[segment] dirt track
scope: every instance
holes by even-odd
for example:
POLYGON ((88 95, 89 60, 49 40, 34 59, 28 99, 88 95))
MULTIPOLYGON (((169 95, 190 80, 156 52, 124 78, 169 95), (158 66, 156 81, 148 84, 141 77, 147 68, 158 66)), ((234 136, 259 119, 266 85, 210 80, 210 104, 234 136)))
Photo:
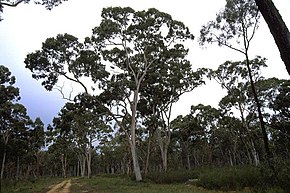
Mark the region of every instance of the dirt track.
POLYGON ((62 182, 52 187, 51 190, 50 190, 46 193, 69 193, 70 191, 69 189, 71 185, 71 180, 69 179, 70 180, 65 180, 62 182))

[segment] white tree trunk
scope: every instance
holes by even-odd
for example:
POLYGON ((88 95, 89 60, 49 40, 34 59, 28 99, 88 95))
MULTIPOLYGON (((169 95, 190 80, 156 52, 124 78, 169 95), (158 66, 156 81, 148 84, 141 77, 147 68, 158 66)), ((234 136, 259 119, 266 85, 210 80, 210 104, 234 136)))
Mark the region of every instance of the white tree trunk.
POLYGON ((92 150, 89 146, 88 151, 86 155, 87 167, 87 168, 88 174, 87 172, 87 177, 90 178, 91 176, 91 166, 92 154, 92 150))
POLYGON ((131 152, 132 156, 134 173, 135 173, 135 177, 137 182, 142 181, 142 177, 140 168, 137 154, 136 141, 136 123, 137 107, 138 97, 138 93, 137 89, 134 93, 134 97, 132 102, 131 105, 132 114, 130 132, 131 136, 130 143, 131 152))

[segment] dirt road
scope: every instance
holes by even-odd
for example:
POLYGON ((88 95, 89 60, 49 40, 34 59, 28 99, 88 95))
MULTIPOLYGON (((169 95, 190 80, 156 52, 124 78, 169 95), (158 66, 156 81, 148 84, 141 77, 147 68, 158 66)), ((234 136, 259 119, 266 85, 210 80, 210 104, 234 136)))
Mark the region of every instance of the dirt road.
POLYGON ((70 180, 65 180, 62 182, 52 187, 51 190, 50 190, 46 193, 69 193, 70 191, 69 189, 71 185, 71 180, 69 179, 70 180))

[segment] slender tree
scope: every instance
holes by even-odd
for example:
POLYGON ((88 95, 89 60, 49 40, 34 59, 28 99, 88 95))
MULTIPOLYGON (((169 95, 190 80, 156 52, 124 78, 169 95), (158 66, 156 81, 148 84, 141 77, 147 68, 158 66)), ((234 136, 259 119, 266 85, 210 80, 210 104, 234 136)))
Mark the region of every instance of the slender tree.
MULTIPOLYGON (((240 113, 240 117, 244 128, 238 128, 240 133, 241 138, 245 145, 245 147, 250 149, 254 158, 256 165, 258 165, 259 161, 256 149, 254 144, 254 140, 249 134, 251 130, 250 123, 253 119, 254 112, 256 111, 256 105, 253 105, 252 99, 253 95, 251 91, 249 82, 247 64, 246 66, 247 61, 243 61, 233 62, 227 61, 219 66, 217 70, 209 70, 209 78, 216 80, 220 84, 222 88, 227 90, 227 95, 221 99, 219 104, 222 109, 230 112, 234 108, 240 113), (242 138, 247 137, 244 139, 242 138)), ((265 58, 258 57, 253 60, 249 60, 252 72, 252 76, 255 81, 256 82, 264 78, 260 76, 260 71, 261 67, 266 67, 265 58)), ((252 163, 250 153, 248 155, 251 164, 252 163)))
POLYGON ((241 53, 245 56, 249 80, 256 105, 261 129, 264 142, 264 147, 267 154, 267 157, 271 158, 272 156, 269 147, 269 141, 266 130, 265 123, 261 110, 261 105, 257 93, 255 86, 255 81, 253 78, 251 66, 250 64, 249 53, 250 44, 253 38, 258 27, 258 23, 260 16, 256 4, 252 1, 228 0, 226 4, 225 9, 220 12, 217 16, 215 21, 210 21, 208 24, 203 26, 201 30, 200 43, 202 46, 206 43, 216 43, 220 46, 224 46, 241 53))
POLYGON ((44 124, 39 117, 35 119, 35 121, 31 123, 31 127, 29 131, 28 130, 29 134, 28 141, 29 141, 30 151, 32 152, 33 156, 35 159, 35 169, 36 177, 39 178, 40 176, 40 161, 41 151, 42 149, 45 145, 45 139, 44 124))
POLYGON ((143 116, 145 115, 151 121, 149 129, 156 131, 157 139, 160 149, 163 167, 164 172, 167 170, 168 150, 171 139, 171 133, 172 131, 170 123, 173 104, 175 104, 184 93, 190 92, 195 88, 203 83, 202 76, 203 72, 202 70, 195 72, 191 69, 191 64, 188 60, 179 61, 179 58, 186 55, 188 51, 181 44, 179 50, 169 50, 166 57, 148 71, 148 73, 145 77, 144 81, 145 85, 141 88, 140 103, 140 112, 143 116), (168 64, 165 67, 164 63, 168 64))

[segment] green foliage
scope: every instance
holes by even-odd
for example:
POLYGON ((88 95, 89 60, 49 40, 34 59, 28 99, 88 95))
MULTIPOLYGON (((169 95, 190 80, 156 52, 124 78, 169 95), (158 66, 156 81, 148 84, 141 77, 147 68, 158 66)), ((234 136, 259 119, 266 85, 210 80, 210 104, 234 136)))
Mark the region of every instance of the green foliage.
POLYGON ((199 39, 200 45, 204 45, 206 43, 216 43, 220 46, 225 46, 237 51, 244 53, 248 50, 246 49, 239 48, 239 44, 248 48, 248 44, 252 39, 255 32, 258 27, 258 23, 260 16, 258 9, 254 1, 236 0, 227 0, 224 10, 220 11, 217 15, 216 20, 211 21, 204 25, 200 31, 200 37, 199 39))
POLYGON ((280 188, 286 192, 290 192, 290 161, 288 160, 284 160, 277 158, 278 159, 271 160, 270 163, 272 165, 270 168, 268 163, 263 163, 260 167, 260 171, 262 179, 263 179, 258 186, 259 188, 270 189, 274 187, 280 188))
MULTIPOLYGON (((99 192, 106 193, 160 193, 190 193, 188 192, 197 193, 222 193, 222 191, 207 190, 193 185, 181 183, 177 184, 176 183, 172 184, 158 184, 146 182, 137 183, 127 178, 121 177, 109 177, 100 176, 89 179, 81 178, 73 180, 73 184, 70 189, 71 193, 84 192, 88 192, 95 193, 99 192)), ((236 193, 249 193, 249 191, 236 191, 236 193)))
POLYGON ((217 168, 207 169, 200 173, 198 184, 198 185, 208 189, 212 189, 229 190, 236 190, 241 189, 247 187, 253 187, 260 181, 260 177, 258 168, 253 167, 249 166, 244 166, 246 167, 235 167, 221 168, 217 168))
POLYGON ((19 93, 19 89, 15 87, 14 86, 16 80, 14 76, 11 76, 11 73, 8 68, 2 65, 0 65, 0 105, 1 105, 0 107, 3 108, 2 104, 3 105, 8 101, 16 101, 20 99, 19 93))
POLYGON ((231 190, 238 190, 246 188, 249 188, 256 192, 289 192, 290 188, 290 170, 289 163, 281 160, 276 160, 272 162, 275 172, 269 167, 268 163, 264 163, 259 167, 248 166, 238 167, 215 168, 209 169, 204 169, 200 171, 199 180, 197 184, 207 189, 224 190, 228 191, 231 190))
POLYGON ((188 181, 190 179, 197 179, 199 175, 197 171, 191 170, 192 171, 186 170, 180 170, 178 171, 160 172, 156 172, 147 174, 146 179, 158 184, 169 184, 180 183, 184 183, 188 181))

